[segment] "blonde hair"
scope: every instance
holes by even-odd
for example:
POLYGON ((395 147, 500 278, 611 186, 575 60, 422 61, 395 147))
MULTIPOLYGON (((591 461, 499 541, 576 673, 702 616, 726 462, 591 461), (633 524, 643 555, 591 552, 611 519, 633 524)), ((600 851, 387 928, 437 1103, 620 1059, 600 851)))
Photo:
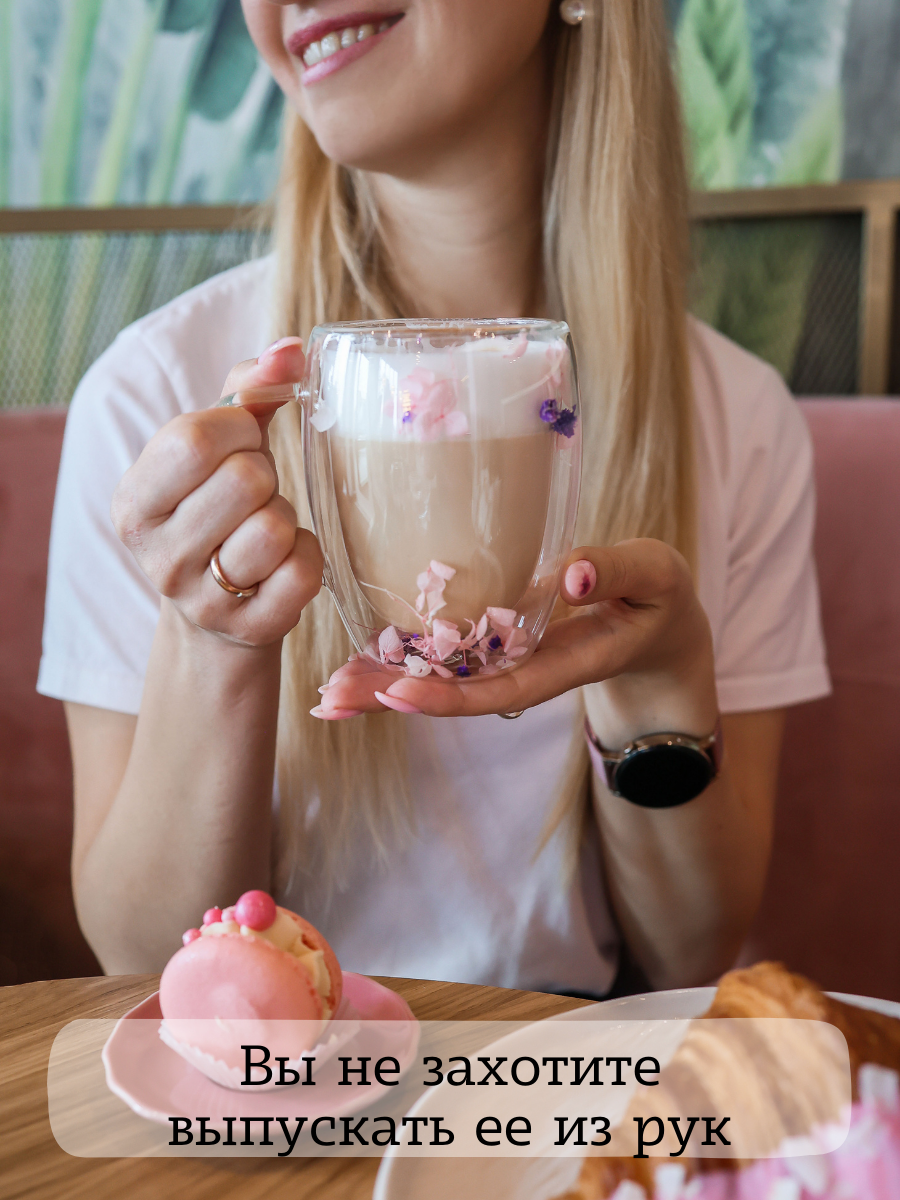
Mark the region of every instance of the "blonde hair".
MULTIPOLYGON (((544 282, 548 314, 569 322, 578 354, 585 442, 579 541, 606 545, 634 535, 659 538, 677 547, 694 563, 696 530, 691 390, 685 310, 687 247, 687 190, 679 112, 661 0, 603 0, 576 30, 551 17, 553 96, 544 199, 544 282)), ((288 887, 291 871, 312 871, 340 882, 340 853, 352 828, 362 825, 375 852, 384 854, 410 817, 403 719, 392 714, 323 723, 306 715, 318 699, 316 688, 345 658, 351 646, 330 596, 323 592, 308 608, 285 644, 278 745, 281 806, 277 886, 288 887)), ((376 209, 364 174, 328 161, 299 117, 289 113, 283 172, 277 201, 278 333, 307 335, 317 322, 407 315, 386 268, 376 209)), ((299 412, 289 405, 272 425, 272 440, 284 492, 296 506, 302 524, 309 524, 300 448, 299 412)), ((588 766, 578 737, 551 825, 555 825, 583 792, 588 766)))

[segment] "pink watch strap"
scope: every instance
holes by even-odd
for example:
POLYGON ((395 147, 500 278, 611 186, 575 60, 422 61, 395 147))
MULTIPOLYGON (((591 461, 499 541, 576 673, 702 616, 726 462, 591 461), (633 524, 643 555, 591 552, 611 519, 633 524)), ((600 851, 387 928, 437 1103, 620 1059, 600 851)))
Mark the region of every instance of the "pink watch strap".
POLYGON ((615 764, 607 761, 602 755, 599 742, 591 726, 587 717, 585 717, 584 730, 592 767, 599 777, 605 781, 608 788, 612 789, 612 780, 615 764))

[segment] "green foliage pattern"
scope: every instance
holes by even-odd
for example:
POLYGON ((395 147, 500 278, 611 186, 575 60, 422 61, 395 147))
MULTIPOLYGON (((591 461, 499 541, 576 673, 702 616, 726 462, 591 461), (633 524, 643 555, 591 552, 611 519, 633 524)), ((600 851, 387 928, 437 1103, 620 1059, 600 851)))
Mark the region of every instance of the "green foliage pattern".
MULTIPOLYGON (((191 199, 214 202, 245 198, 264 167, 271 172, 280 131, 283 100, 276 84, 262 79, 238 0, 56 0, 43 7, 57 23, 39 33, 53 52, 41 50, 33 31, 34 0, 0 0, 0 204, 18 203, 9 167, 24 138, 35 158, 33 195, 24 203, 65 204, 168 203, 191 199), (23 87, 22 49, 37 60, 44 53, 46 98, 38 116, 20 117, 35 93, 23 87), (192 179, 193 159, 218 135, 227 152, 192 179), (102 98, 96 84, 110 58, 110 28, 129 31, 120 46, 102 98), (89 113, 106 115, 92 135, 89 113)), ((826 183, 839 178, 843 145, 843 101, 840 83, 840 57, 850 0, 667 0, 695 185, 700 188, 826 183)), ((35 364, 19 374, 34 382, 27 403, 59 399, 71 376, 61 361, 80 363, 103 347, 95 339, 101 291, 116 270, 117 304, 123 323, 166 297, 152 282, 157 277, 158 243, 149 238, 137 240, 132 254, 111 259, 102 240, 81 239, 77 253, 51 238, 24 258, 11 239, 0 239, 0 300, 14 319, 0 323, 0 368, 8 374, 13 346, 25 346, 35 364), (59 284, 48 290, 45 281, 55 270, 59 284)), ((820 235, 815 223, 799 220, 767 228, 761 223, 710 223, 696 235, 696 313, 790 375, 802 331, 810 285, 820 254, 820 235)), ((181 282, 196 282, 211 261, 206 250, 196 249, 181 282)))
POLYGON ((227 0, 219 13, 191 90, 190 108, 212 121, 221 121, 227 118, 238 106, 257 67, 257 52, 248 36, 242 13, 240 0, 227 0))
POLYGON ((166 0, 161 26, 164 31, 180 33, 189 31, 199 28, 206 22, 214 8, 213 0, 166 0))
POLYGON ((754 100, 754 81, 744 0, 686 0, 676 36, 677 56, 684 112, 693 158, 695 182, 703 188, 735 187, 751 135, 754 100))
POLYGON ((43 0, 39 10, 33 0, 0 0, 0 204, 96 205, 265 198, 253 192, 261 154, 267 161, 261 177, 272 180, 282 106, 281 92, 266 87, 256 50, 246 30, 240 0, 43 0), (9 184, 10 163, 26 164, 16 187, 9 184), (25 196, 21 180, 35 178, 25 196), (225 184, 237 189, 237 195, 224 194, 225 184), (238 114, 232 135, 227 123, 238 114), (32 171, 29 155, 38 162, 32 171), (217 160, 214 143, 222 149, 217 160))
MULTIPOLYGON (((842 98, 839 86, 820 89, 795 123, 789 137, 780 144, 767 144, 768 177, 760 179, 759 126, 773 127, 755 76, 765 66, 765 92, 790 86, 791 80, 774 78, 776 72, 800 71, 804 65, 783 50, 774 54, 770 39, 757 38, 756 63, 746 0, 682 0, 675 29, 675 49, 695 187, 729 189, 752 181, 782 185, 830 182, 839 177, 842 146, 842 98)), ((817 223, 799 220, 769 224, 754 222, 710 223, 695 235, 696 290, 695 312, 721 331, 770 362, 790 379, 805 319, 809 289, 822 245, 817 223)), ((808 42, 808 30, 798 29, 797 44, 802 47, 808 42)), ((809 17, 808 4, 797 15, 797 23, 809 17)), ((786 6, 782 3, 780 17, 785 22, 786 6)))
MULTIPOLYGON (((19 129, 24 127, 26 92, 14 88, 13 43, 29 52, 45 72, 48 95, 33 124, 39 130, 35 201, 50 205, 172 202, 186 186, 178 171, 190 170, 190 147, 237 115, 239 119, 221 141, 229 150, 218 176, 206 166, 212 185, 224 190, 202 197, 216 202, 240 196, 256 163, 275 158, 283 100, 274 82, 260 79, 253 95, 248 92, 260 66, 237 0, 62 0, 46 6, 47 22, 34 18, 33 0, 0 0, 0 203, 9 203, 8 172, 13 159, 11 127, 18 106, 19 129), (86 135, 91 119, 96 123, 92 148, 86 135), (124 29, 128 39, 110 43, 124 29), (98 80, 105 88, 99 106, 98 80)), ((0 308, 10 319, 0 322, 0 407, 66 403, 83 371, 121 327, 209 275, 251 255, 250 235, 14 235, 0 238, 0 308)))

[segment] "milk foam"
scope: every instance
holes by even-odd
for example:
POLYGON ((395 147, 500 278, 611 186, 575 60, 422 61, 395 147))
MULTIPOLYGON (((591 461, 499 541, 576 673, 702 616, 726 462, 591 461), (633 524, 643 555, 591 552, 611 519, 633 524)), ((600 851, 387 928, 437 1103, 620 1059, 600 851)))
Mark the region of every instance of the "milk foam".
POLYGON ((435 349, 424 338, 421 352, 383 346, 368 348, 345 339, 325 348, 322 357, 322 377, 314 423, 318 429, 331 429, 340 436, 370 441, 418 441, 414 420, 416 390, 429 375, 438 383, 446 380, 454 393, 454 409, 464 417, 464 433, 459 432, 461 421, 437 432, 436 440, 467 435, 477 440, 527 436, 541 431, 540 406, 543 401, 559 394, 559 376, 553 377, 562 353, 566 350, 563 342, 530 342, 522 338, 494 337, 466 341, 457 346, 435 349))

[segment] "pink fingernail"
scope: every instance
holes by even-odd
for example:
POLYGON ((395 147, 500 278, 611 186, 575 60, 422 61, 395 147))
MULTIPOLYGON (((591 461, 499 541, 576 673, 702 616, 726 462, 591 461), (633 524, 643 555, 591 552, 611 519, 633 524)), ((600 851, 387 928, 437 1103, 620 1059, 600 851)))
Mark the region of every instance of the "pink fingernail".
POLYGON ((363 710, 356 710, 336 709, 326 710, 320 705, 310 710, 310 715, 318 719, 325 720, 341 720, 363 715, 363 710))
POLYGON ((324 695, 331 685, 327 683, 318 687, 317 691, 320 695, 324 695))
POLYGON ((564 584, 567 592, 575 598, 584 598, 596 587, 597 579, 596 571, 592 563, 587 560, 579 560, 570 565, 565 573, 564 584))
POLYGON ((274 342, 265 349, 258 357, 258 361, 268 357, 284 347, 294 344, 302 345, 302 339, 295 336, 288 336, 280 339, 274 342))
POLYGON ((409 703, 404 700, 376 691, 373 695, 385 706, 401 713, 414 715, 421 714, 422 710, 409 703))

